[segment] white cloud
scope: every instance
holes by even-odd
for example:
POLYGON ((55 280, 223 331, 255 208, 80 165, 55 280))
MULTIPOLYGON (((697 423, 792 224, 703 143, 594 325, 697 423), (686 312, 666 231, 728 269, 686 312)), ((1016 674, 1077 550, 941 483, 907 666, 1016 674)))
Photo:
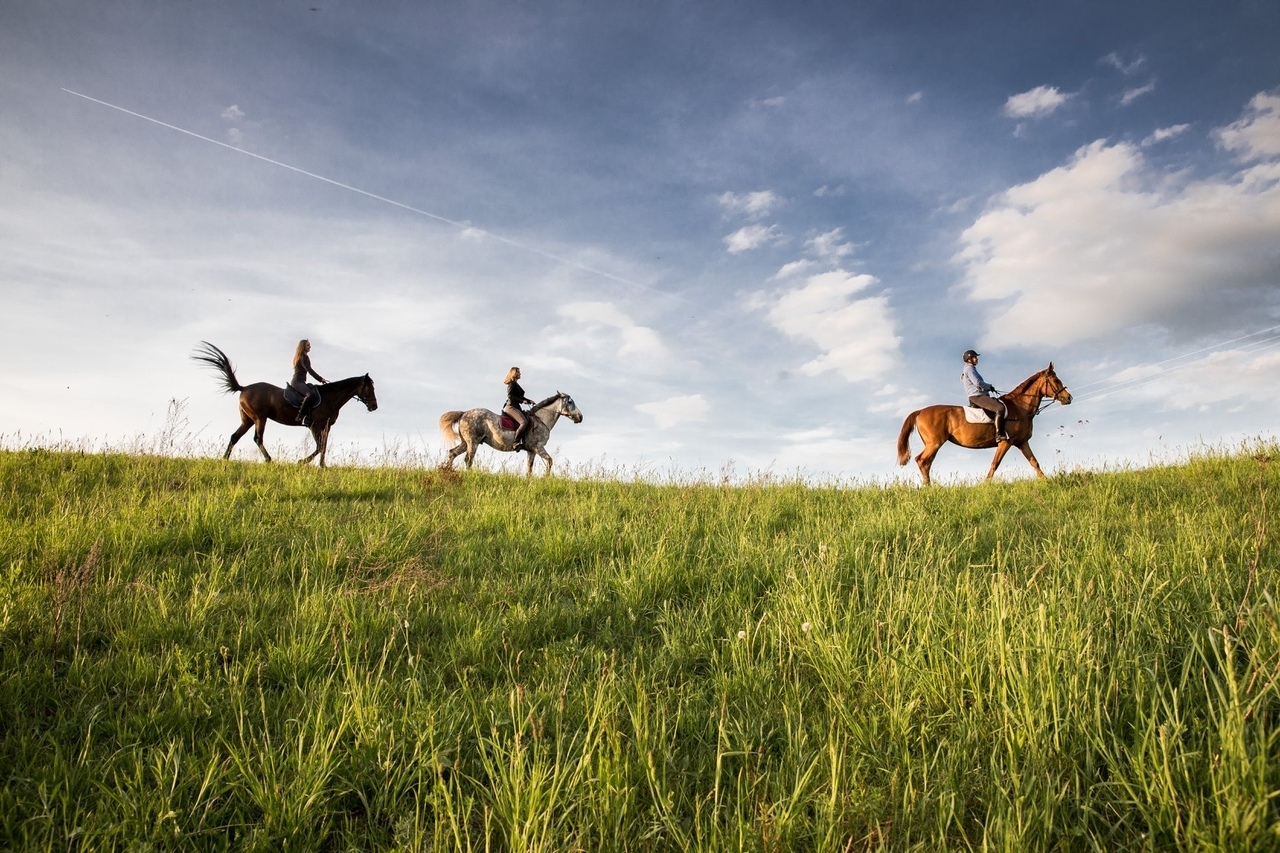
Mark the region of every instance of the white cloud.
POLYGON ((909 96, 906 100, 906 103, 911 104, 920 103, 924 97, 923 91, 916 91, 909 96))
POLYGON ((800 371, 811 376, 833 370, 849 381, 858 382, 882 379, 885 373, 898 366, 900 338, 894 334, 895 322, 885 294, 855 299, 856 295, 879 283, 874 276, 835 270, 809 277, 801 286, 760 298, 756 304, 766 310, 770 323, 785 334, 817 346, 823 353, 800 367, 800 371))
POLYGON ((1157 85, 1152 81, 1143 86, 1126 89, 1122 95, 1120 102, 1122 106, 1126 106, 1142 96, 1153 92, 1157 85))
POLYGON ((1280 93, 1259 93, 1250 102, 1243 117, 1236 122, 1218 131, 1216 135, 1220 144, 1229 150, 1239 153, 1247 160, 1280 156, 1280 93))
POLYGON ((1007 100, 1004 111, 1007 116, 1015 118, 1034 117, 1041 117, 1049 115, 1066 103, 1070 96, 1062 93, 1056 87, 1040 86, 1032 90, 1011 96, 1007 100))
POLYGON ((639 404, 634 407, 637 411, 654 417, 659 428, 666 429, 685 422, 706 421, 710 415, 710 406, 702 394, 692 394, 649 403, 639 404))
POLYGON ((821 260, 832 262, 838 261, 854 252, 855 248, 854 244, 844 241, 844 233, 843 228, 838 227, 812 238, 806 242, 807 248, 821 260))
POLYGON ((1184 133, 1190 128, 1191 124, 1181 124, 1158 129, 1141 142, 1142 147, 1148 147, 1178 136, 1184 133))
POLYGON ((726 213, 736 215, 744 215, 754 218, 759 218, 768 214, 779 203, 779 199, 770 189, 739 194, 731 192, 726 192, 720 196, 719 201, 726 213))
MULTIPOLYGON (((1280 273, 1280 163, 1272 158, 1228 176, 1196 181, 1184 174, 1165 175, 1148 166, 1138 146, 1098 141, 1079 150, 1069 163, 1005 193, 961 235, 962 248, 955 258, 966 268, 961 289, 975 300, 998 302, 979 345, 1057 345, 1108 335, 1136 325, 1153 324, 1213 331, 1215 325, 1239 324, 1243 311, 1264 312, 1274 304, 1280 273)), ((1262 95, 1254 99, 1245 118, 1219 133, 1221 144, 1254 159, 1280 153, 1276 102, 1262 95)))
POLYGON ((746 226, 725 237, 724 241, 729 252, 735 254, 755 249, 772 242, 776 242, 782 238, 776 225, 757 225, 746 226))
POLYGON ((231 121, 235 121, 243 118, 246 114, 236 105, 231 105, 222 112, 221 116, 224 120, 231 121))
POLYGON ((800 274, 812 269, 815 265, 814 261, 806 259, 802 259, 796 261, 790 262, 781 267, 773 278, 779 280, 792 277, 800 274))

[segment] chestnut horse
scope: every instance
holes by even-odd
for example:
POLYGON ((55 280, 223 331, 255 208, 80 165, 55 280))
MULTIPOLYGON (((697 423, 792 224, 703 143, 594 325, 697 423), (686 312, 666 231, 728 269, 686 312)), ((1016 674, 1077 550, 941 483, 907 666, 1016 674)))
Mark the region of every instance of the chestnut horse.
POLYGON ((996 447, 996 452, 986 478, 990 482, 1009 447, 1014 446, 1020 450, 1041 479, 1045 476, 1029 446, 1034 418, 1039 411, 1041 400, 1046 398, 1068 406, 1072 401, 1072 396, 1055 373, 1051 362, 1046 369, 1037 372, 1000 398, 1007 408, 1008 415, 1004 424, 1008 439, 1004 441, 997 441, 993 422, 974 423, 967 421, 963 406, 949 405, 934 405, 912 412, 905 420, 898 439, 898 463, 905 466, 910 459, 909 438, 914 428, 925 443, 923 451, 915 458, 926 486, 930 483, 930 468, 936 453, 947 440, 966 448, 978 449, 996 447))
MULTIPOLYGON (((235 445, 252 426, 254 430, 254 440, 266 462, 273 461, 262 442, 267 419, 290 426, 297 426, 297 407, 285 401, 284 388, 263 382, 242 386, 238 381, 228 358, 218 347, 203 341, 202 346, 191 358, 220 372, 227 393, 240 392, 239 407, 242 424, 231 436, 223 459, 229 458, 235 445)), ((320 402, 311 409, 308 427, 316 444, 316 450, 298 463, 307 464, 319 454, 321 468, 325 467, 328 437, 331 426, 337 420, 340 408, 355 396, 372 412, 378 407, 373 380, 367 374, 327 383, 323 386, 320 402)))

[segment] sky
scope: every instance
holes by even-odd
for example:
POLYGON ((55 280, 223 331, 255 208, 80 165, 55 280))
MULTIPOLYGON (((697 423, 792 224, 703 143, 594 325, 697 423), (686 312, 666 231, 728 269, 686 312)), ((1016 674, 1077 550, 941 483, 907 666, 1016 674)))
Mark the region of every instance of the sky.
MULTIPOLYGON (((238 423, 235 400, 189 356, 205 340, 229 354, 241 382, 286 382, 296 341, 310 339, 314 367, 329 379, 370 373, 381 405, 372 414, 353 401, 331 433, 336 458, 427 464, 443 455, 437 420, 445 410, 502 407, 506 369, 518 364, 529 397, 571 393, 585 421, 558 423, 548 447, 565 473, 653 479, 799 477, 812 482, 913 482, 918 472, 896 466, 895 439, 906 414, 927 404, 962 403, 961 352, 977 348, 983 377, 1005 391, 1052 362, 1076 398, 1039 414, 1032 446, 1046 471, 1125 469, 1277 440, 1280 415, 1280 5, 1273 2, 1077 2, 586 0, 415 2, 83 2, 7 0, 0 12, 0 445, 109 448, 180 432, 179 452, 218 453, 238 423)), ((947 446, 933 465, 937 481, 985 475, 992 453, 947 446)), ((304 430, 270 424, 267 447, 289 459, 308 450, 304 430)), ((1004 480, 1032 475, 1016 452, 1000 468, 1004 480)), ((522 462, 482 449, 489 471, 522 462)), ((232 458, 258 459, 250 437, 232 458)))

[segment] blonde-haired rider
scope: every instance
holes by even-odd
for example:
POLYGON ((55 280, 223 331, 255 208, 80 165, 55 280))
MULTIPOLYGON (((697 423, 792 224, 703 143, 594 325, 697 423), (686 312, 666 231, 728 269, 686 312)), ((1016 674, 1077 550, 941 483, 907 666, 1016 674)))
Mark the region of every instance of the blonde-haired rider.
POLYGON ((309 356, 311 345, 308 339, 301 339, 296 347, 292 362, 293 373, 288 385, 301 395, 303 399, 299 404, 296 423, 302 425, 309 425, 308 410, 318 402, 318 394, 306 383, 306 379, 309 374, 324 385, 328 382, 312 368, 309 356))
POLYGON ((523 437, 530 425, 528 416, 521 407, 524 403, 532 404, 536 402, 527 397, 518 381, 521 377, 520 367, 513 366, 507 373, 503 383, 507 386, 507 400, 503 410, 515 420, 518 426, 516 431, 515 442, 518 450, 522 445, 523 437))

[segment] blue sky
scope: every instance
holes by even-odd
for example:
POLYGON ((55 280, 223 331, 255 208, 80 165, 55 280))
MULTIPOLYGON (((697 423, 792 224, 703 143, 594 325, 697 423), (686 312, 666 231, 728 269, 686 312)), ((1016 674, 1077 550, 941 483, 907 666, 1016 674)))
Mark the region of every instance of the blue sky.
MULTIPOLYGON (((170 400, 183 400, 191 430, 217 447, 237 424, 235 405, 188 357, 202 339, 230 353, 242 381, 285 381, 297 339, 312 339, 314 365, 330 379, 370 372, 382 407, 346 409, 332 441, 369 457, 389 448, 438 455, 440 412, 502 403, 506 368, 520 364, 531 397, 571 392, 587 419, 558 426, 551 447, 559 462, 631 475, 720 472, 873 480, 917 477, 893 462, 897 430, 911 409, 960 399, 960 352, 979 348, 984 376, 1004 391, 1053 360, 1078 402, 1042 413, 1033 445, 1046 469, 1142 465, 1194 449, 1276 436, 1280 413, 1280 10, 1275 3, 775 2, 565 2, 356 3, 315 0, 299 3, 0 3, 0 376, 0 434, 10 444, 83 438, 105 444, 162 429, 170 400)), ((985 472, 990 453, 945 448, 934 475, 962 478, 985 472)), ((267 443, 296 455, 304 433, 272 424, 267 443)), ((1010 456, 1003 476, 1028 476, 1024 461, 1010 456)), ((247 439, 237 458, 257 458, 247 439)))

